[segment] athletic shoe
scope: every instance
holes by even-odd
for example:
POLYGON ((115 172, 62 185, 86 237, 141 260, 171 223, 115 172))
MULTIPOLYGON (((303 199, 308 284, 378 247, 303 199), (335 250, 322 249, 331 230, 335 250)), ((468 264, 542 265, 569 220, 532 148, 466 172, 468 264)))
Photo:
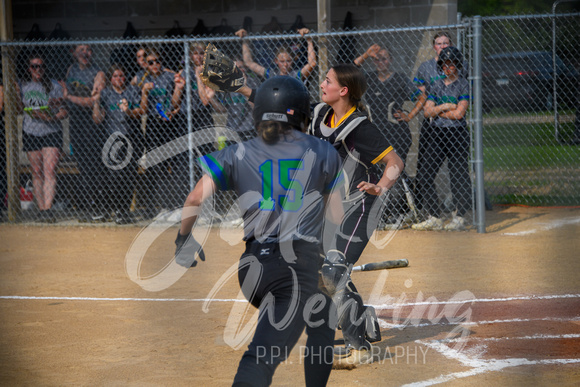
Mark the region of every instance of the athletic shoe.
POLYGON ((372 351, 372 346, 370 350, 364 347, 358 350, 351 348, 346 356, 335 356, 334 359, 332 369, 343 369, 350 370, 355 368, 359 365, 372 363, 374 361, 372 351))
POLYGON ((175 210, 165 219, 169 222, 174 223, 179 223, 181 220, 181 209, 177 210, 175 210))
POLYGON ((94 222, 106 222, 108 217, 106 216, 104 212, 100 211, 93 211, 91 214, 91 221, 94 222))
POLYGON ((461 231, 465 230, 465 220, 463 217, 459 216, 454 216, 450 222, 443 227, 447 231, 461 231))
POLYGON ((48 223, 55 223, 56 221, 56 219, 51 209, 47 209, 47 210, 40 211, 39 216, 39 222, 48 223))
POLYGON ((136 222, 136 221, 132 215, 132 214, 125 211, 117 211, 115 215, 115 223, 119 225, 130 224, 132 224, 136 222))
POLYGON ((415 224, 412 225, 412 229, 417 230, 441 230, 443 226, 443 224, 442 220, 438 218, 433 216, 429 216, 429 218, 423 222, 415 224))

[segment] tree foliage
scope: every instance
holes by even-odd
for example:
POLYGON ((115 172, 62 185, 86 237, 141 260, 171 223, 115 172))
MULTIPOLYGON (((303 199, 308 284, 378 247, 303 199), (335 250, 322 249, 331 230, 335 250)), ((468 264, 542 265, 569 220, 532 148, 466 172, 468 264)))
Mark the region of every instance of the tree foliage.
MULTIPOLYGON (((516 14, 541 14, 552 13, 553 0, 458 0, 458 10, 462 15, 467 17, 479 15, 484 16, 515 15, 516 14)), ((574 1, 572 2, 561 2, 557 7, 558 12, 580 11, 580 1, 574 1)))

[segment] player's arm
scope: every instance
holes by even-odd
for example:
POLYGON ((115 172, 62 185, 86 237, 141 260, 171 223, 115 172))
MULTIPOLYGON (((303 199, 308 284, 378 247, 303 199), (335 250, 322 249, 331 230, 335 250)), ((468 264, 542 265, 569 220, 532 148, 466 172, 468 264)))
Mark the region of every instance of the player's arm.
POLYGON ((326 210, 325 213, 327 219, 334 224, 338 225, 342 224, 342 222, 344 215, 344 207, 343 209, 341 190, 339 189, 335 189, 329 194, 325 195, 326 210))
POLYGON ((357 66, 361 67, 363 63, 370 57, 376 57, 377 53, 380 51, 381 47, 377 44, 373 44, 361 55, 355 59, 353 63, 357 66))
POLYGON ((404 164, 400 157, 392 149, 379 160, 386 165, 385 166, 381 179, 375 184, 368 182, 360 182, 357 187, 360 191, 365 191, 370 194, 378 196, 383 194, 394 185, 400 174, 404 168, 404 164))
POLYGON ((424 114, 425 118, 434 118, 445 112, 456 109, 458 105, 451 103, 444 103, 436 106, 434 97, 430 95, 427 99, 424 108, 424 114))
POLYGON ((468 102, 467 100, 463 100, 456 104, 456 108, 448 111, 442 112, 439 115, 439 117, 455 120, 459 120, 465 117, 466 112, 468 107, 468 102))
POLYGON ((204 174, 200 180, 199 180, 194 188, 189 194, 184 204, 182 212, 180 229, 179 234, 183 235, 187 235, 191 233, 194 224, 200 211, 201 204, 208 198, 213 195, 217 188, 216 184, 209 175, 204 174))
POLYGON ((264 76, 266 69, 254 61, 251 50, 246 40, 244 39, 247 35, 247 31, 245 29, 241 29, 236 31, 235 35, 239 37, 242 41, 242 51, 243 59, 245 66, 261 77, 265 77, 264 76))
MULTIPOLYGON (((311 37, 306 37, 307 43, 307 49, 308 55, 307 60, 308 60, 304 67, 301 70, 301 75, 303 79, 307 79, 317 64, 316 52, 315 51, 312 39, 311 37)), ((309 28, 303 28, 298 31, 302 37, 309 33, 309 28)))
POLYGON ((96 124, 100 124, 104 121, 105 113, 101 106, 101 92, 99 91, 94 97, 93 107, 92 112, 92 116, 93 120, 96 124))

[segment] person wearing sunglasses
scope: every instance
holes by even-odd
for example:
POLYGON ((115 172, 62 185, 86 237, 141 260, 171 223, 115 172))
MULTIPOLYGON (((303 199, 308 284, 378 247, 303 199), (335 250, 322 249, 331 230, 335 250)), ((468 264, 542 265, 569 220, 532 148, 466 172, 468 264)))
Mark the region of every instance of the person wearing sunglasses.
POLYGON ((39 211, 39 221, 46 222, 54 222, 56 219, 52 209, 57 183, 56 172, 63 140, 61 120, 67 117, 67 111, 64 104, 63 96, 63 87, 55 80, 49 79, 45 74, 45 62, 42 56, 34 54, 29 57, 26 77, 19 87, 19 111, 24 112, 22 131, 23 150, 27 153, 32 172, 32 181, 34 189, 34 195, 39 211))
POLYGON ((138 161, 142 155, 142 132, 140 128, 140 119, 146 109, 147 100, 149 89, 144 87, 142 91, 138 87, 127 84, 125 71, 120 65, 112 65, 108 72, 108 85, 102 92, 98 93, 93 108, 93 121, 107 132, 108 138, 104 148, 105 162, 108 167, 107 176, 109 182, 107 185, 111 210, 115 213, 115 223, 120 224, 134 223, 135 219, 132 215, 130 209, 133 193, 135 188, 138 169, 138 161))
MULTIPOLYGON (((180 126, 176 116, 179 111, 179 105, 184 86, 184 80, 173 71, 166 69, 157 50, 151 48, 146 51, 146 61, 149 75, 146 77, 143 88, 148 90, 147 107, 146 111, 147 119, 145 141, 145 147, 147 151, 160 150, 162 146, 175 139, 180 126)), ((146 217, 152 217, 159 212, 165 214, 172 206, 173 188, 170 183, 171 175, 171 159, 181 152, 173 149, 165 149, 162 161, 147 168, 147 185, 150 190, 149 201, 146 205, 146 217)))
POLYGON ((92 119, 92 109, 96 94, 104 88, 106 78, 104 72, 92 64, 92 48, 86 44, 78 44, 72 52, 75 61, 67 71, 64 97, 67 102, 67 107, 70 117, 69 125, 72 150, 79 172, 78 186, 75 188, 78 199, 79 221, 84 222, 101 222, 108 219, 102 193, 105 188, 103 177, 105 169, 101 159, 102 147, 107 139, 96 127, 92 119))

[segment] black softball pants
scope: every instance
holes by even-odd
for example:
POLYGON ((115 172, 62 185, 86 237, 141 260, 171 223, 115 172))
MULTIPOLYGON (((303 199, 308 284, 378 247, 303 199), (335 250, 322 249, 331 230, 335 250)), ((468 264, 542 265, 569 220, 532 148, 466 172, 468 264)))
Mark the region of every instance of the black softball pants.
POLYGON ((278 244, 247 243, 245 252, 241 257, 238 277, 242 291, 251 304, 259 309, 259 320, 254 336, 240 362, 234 381, 233 386, 267 386, 271 384, 276 367, 285 360, 297 342, 305 328, 308 336, 305 351, 304 363, 306 386, 326 386, 333 364, 333 345, 336 321, 336 317, 332 318, 331 314, 334 309, 330 298, 321 292, 318 287, 321 261, 318 244, 293 241, 293 251, 297 258, 295 262, 287 262, 278 244), (314 303, 319 306, 312 309, 314 303))
POLYGON ((466 127, 443 128, 432 125, 421 131, 422 143, 422 153, 421 162, 418 166, 416 178, 423 203, 423 208, 430 216, 441 217, 441 207, 434 181, 444 161, 448 160, 449 175, 451 192, 453 197, 453 204, 457 211, 457 216, 463 216, 471 208, 471 182, 469 174, 469 150, 470 142, 469 133, 466 127))

